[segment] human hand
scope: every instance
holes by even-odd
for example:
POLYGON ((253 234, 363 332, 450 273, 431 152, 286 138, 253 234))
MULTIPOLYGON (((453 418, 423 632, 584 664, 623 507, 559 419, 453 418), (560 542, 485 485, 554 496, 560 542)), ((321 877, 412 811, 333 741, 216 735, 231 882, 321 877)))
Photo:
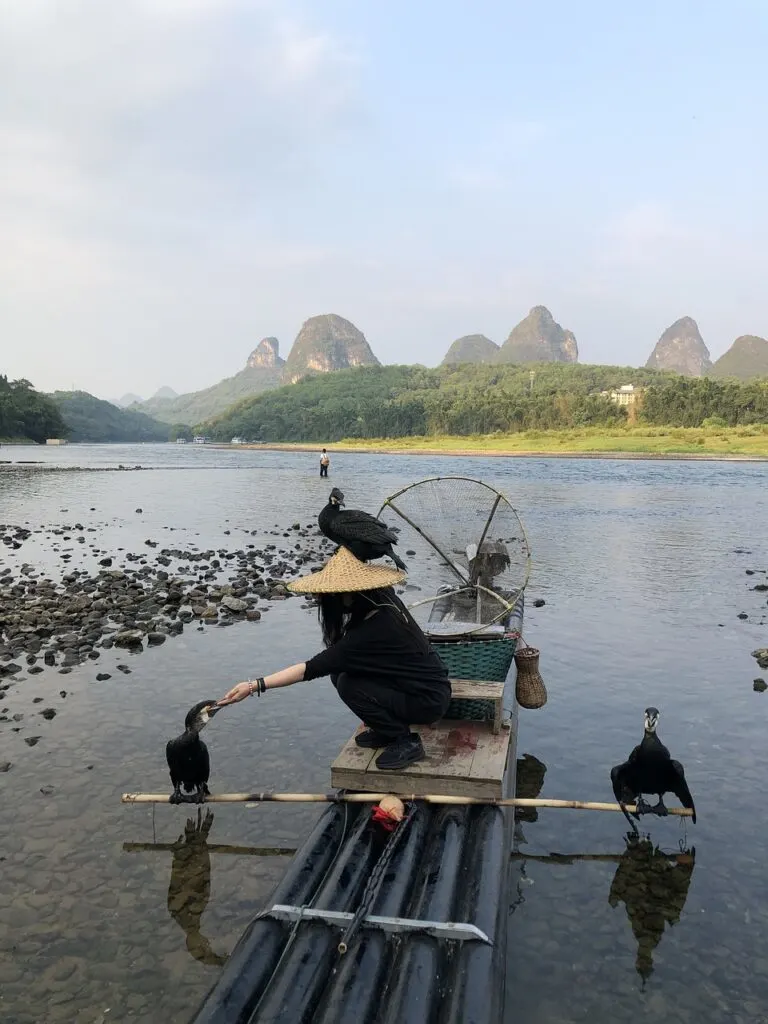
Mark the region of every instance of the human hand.
POLYGON ((218 701, 216 706, 219 708, 241 701, 250 696, 251 692, 250 682, 242 682, 237 684, 222 698, 218 701))

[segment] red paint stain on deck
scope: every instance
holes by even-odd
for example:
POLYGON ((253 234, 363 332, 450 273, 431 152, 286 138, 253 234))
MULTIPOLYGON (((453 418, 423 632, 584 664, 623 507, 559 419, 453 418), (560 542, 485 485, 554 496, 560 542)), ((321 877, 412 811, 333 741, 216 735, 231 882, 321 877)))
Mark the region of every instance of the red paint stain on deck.
POLYGON ((445 739, 445 752, 449 754, 457 753, 461 750, 473 749, 477 749, 477 733, 471 729, 452 729, 448 733, 445 739))

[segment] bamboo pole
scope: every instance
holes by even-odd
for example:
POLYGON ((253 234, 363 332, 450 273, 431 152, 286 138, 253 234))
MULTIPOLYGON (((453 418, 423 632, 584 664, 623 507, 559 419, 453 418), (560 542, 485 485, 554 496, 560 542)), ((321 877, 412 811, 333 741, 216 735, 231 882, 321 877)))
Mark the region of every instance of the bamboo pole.
MULTIPOLYGON (((514 798, 495 800, 470 797, 435 795, 397 794, 402 801, 421 801, 429 804, 448 805, 489 805, 503 807, 545 808, 623 812, 619 803, 591 802, 570 800, 514 798)), ((205 799, 205 803, 254 803, 273 802, 296 803, 376 803, 393 794, 356 792, 339 794, 329 793, 229 793, 209 795, 205 799)), ((125 793, 121 799, 121 803, 170 803, 170 798, 168 794, 125 793)), ((688 808, 668 808, 669 815, 689 817, 693 814, 688 808)), ((635 805, 627 804, 625 809, 631 813, 636 810, 635 805)))
MULTIPOLYGON (((293 848, 282 848, 254 847, 225 844, 213 844, 205 843, 204 848, 209 853, 268 857, 275 856, 293 856, 297 851, 293 848)), ((191 848, 182 841, 177 843, 157 842, 123 842, 123 852, 129 853, 157 851, 175 852, 181 849, 191 848)))

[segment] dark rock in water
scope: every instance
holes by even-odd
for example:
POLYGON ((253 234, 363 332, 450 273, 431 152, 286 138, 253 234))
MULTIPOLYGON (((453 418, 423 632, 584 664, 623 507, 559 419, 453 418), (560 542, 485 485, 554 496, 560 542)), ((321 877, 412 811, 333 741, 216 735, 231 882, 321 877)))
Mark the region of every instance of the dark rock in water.
POLYGON ((111 678, 111 673, 99 672, 101 673, 97 673, 96 678, 97 681, 105 681, 111 678))
POLYGON ((245 614, 246 619, 252 622, 261 620, 261 612, 256 609, 248 609, 245 614))
POLYGON ((737 617, 742 620, 744 620, 748 619, 748 614, 744 612, 740 612, 737 617))
POLYGON ((130 674, 132 670, 126 665, 119 664, 115 667, 124 674, 130 674))
POLYGON ((745 570, 745 572, 746 575, 750 576, 755 574, 755 571, 750 569, 745 570))
POLYGON ((768 584, 756 584, 751 590, 759 592, 764 592, 768 591, 768 584))
POLYGON ((761 649, 758 649, 752 652, 752 656, 756 659, 760 668, 768 669, 768 648, 761 649))
POLYGON ((48 708, 38 713, 47 720, 51 720, 55 717, 57 713, 55 709, 51 708, 48 708))
POLYGON ((247 610, 247 603, 239 598, 228 595, 225 595, 221 601, 222 606, 235 613, 241 613, 247 610))
POLYGON ((24 741, 27 745, 31 747, 37 745, 37 744, 41 738, 40 736, 34 736, 32 737, 26 737, 24 741))
POLYGON ((538 608, 539 607, 543 607, 546 603, 544 599, 535 599, 533 602, 533 606, 538 608))
POLYGON ((123 648, 128 648, 141 646, 144 636, 143 631, 136 629, 128 629, 117 634, 114 638, 114 645, 123 648))
POLYGON ((44 671, 43 667, 38 665, 31 666, 28 671, 30 675, 34 675, 42 673, 44 671))
POLYGON ((10 664, 0 665, 0 678, 18 673, 22 670, 21 666, 11 662, 10 664))
POLYGON ((143 509, 141 508, 136 508, 135 512, 140 515, 143 511, 143 509))
POLYGON ((147 636, 147 641, 150 646, 158 646, 166 642, 167 636, 166 634, 158 632, 150 632, 147 636))
POLYGON ((51 785, 45 785, 40 788, 40 793, 44 795, 50 795, 54 793, 54 787, 51 785))
POLYGON ((760 678, 756 678, 753 682, 753 690, 757 692, 763 692, 768 688, 768 684, 764 679, 760 678))
POLYGON ((50 666, 54 666, 56 663, 55 653, 48 651, 44 655, 44 661, 46 665, 50 666))
POLYGON ((0 773, 5 773, 9 771, 12 766, 12 762, 7 761, 5 762, 0 762, 0 773))

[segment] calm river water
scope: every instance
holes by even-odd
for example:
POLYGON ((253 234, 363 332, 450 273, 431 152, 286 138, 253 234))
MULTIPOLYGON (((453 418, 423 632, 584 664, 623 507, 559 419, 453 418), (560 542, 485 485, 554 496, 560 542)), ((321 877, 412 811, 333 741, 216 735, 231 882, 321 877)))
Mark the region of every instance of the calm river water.
MULTIPOLYGON (((520 510, 535 554, 526 617, 526 638, 539 647, 550 703, 538 712, 520 712, 519 749, 547 766, 542 796, 611 800, 609 771, 641 737, 643 708, 661 708, 660 736, 685 766, 700 817, 696 826, 676 818, 650 821, 651 846, 628 849, 621 815, 546 810, 519 825, 513 858, 507 983, 515 998, 509 1024, 768 1022, 768 876, 765 871, 766 827, 761 797, 768 774, 768 694, 753 693, 752 680, 761 675, 749 652, 768 643, 766 593, 750 589, 768 577, 768 464, 464 458, 334 454, 329 482, 319 480, 315 454, 219 451, 180 446, 72 447, 59 450, 1 449, 0 457, 80 465, 158 467, 148 473, 45 473, 23 468, 0 474, 0 522, 35 528, 79 520, 105 549, 140 550, 146 539, 208 547, 238 547, 238 532, 313 520, 333 484, 341 485, 352 505, 376 510, 384 497, 411 481, 441 473, 478 477, 499 486, 520 510)), ((165 744, 196 700, 218 696, 235 681, 309 656, 321 646, 316 621, 296 600, 276 604, 261 622, 195 630, 129 660, 132 673, 96 683, 96 664, 27 677, 0 700, 0 762, 13 762, 0 779, 0 1017, 7 1024, 186 1021, 251 916, 258 911, 317 815, 308 807, 215 807, 207 845, 188 856, 169 849, 184 831, 188 808, 121 806, 123 790, 166 791, 165 744), (58 712, 51 722, 37 716, 47 706, 58 712), (13 732, 13 714, 24 715, 21 732, 13 732)), ((207 733, 215 789, 327 790, 330 763, 355 723, 325 680, 244 704, 219 717, 207 733)), ((0 566, 51 562, 49 540, 34 534, 17 554, 0 553, 0 566)), ((99 671, 122 659, 105 651, 99 671)))

